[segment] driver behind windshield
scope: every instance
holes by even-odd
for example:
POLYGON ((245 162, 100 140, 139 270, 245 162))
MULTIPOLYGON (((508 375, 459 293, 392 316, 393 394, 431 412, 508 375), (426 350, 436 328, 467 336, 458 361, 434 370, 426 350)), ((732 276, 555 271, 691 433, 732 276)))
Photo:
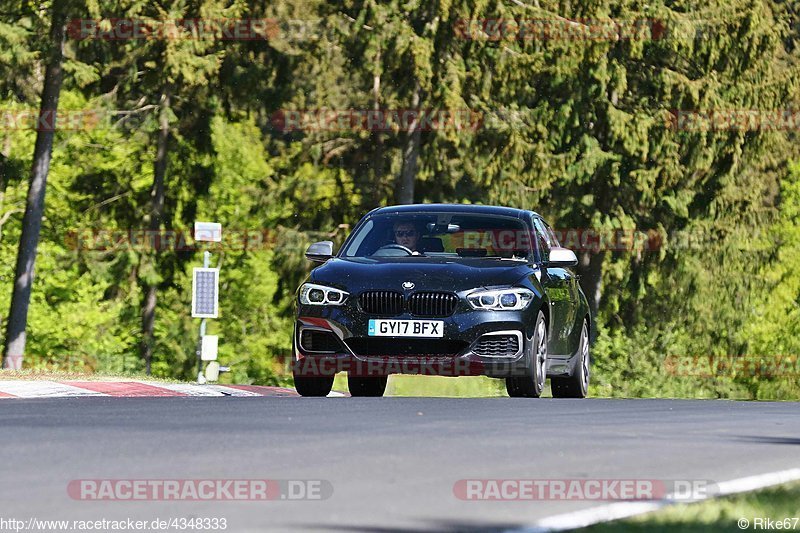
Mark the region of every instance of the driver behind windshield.
POLYGON ((419 232, 414 224, 410 222, 396 222, 393 227, 393 233, 396 244, 404 246, 413 252, 418 252, 419 232))

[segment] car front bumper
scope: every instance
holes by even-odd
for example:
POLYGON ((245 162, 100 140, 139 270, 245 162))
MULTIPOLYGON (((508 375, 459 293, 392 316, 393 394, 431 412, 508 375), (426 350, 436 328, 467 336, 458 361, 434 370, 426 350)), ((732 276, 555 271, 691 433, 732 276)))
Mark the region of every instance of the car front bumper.
POLYGON ((294 362, 296 375, 329 375, 342 371, 355 375, 373 376, 395 374, 425 374, 429 375, 506 377, 523 372, 533 338, 533 305, 521 311, 490 311, 467 309, 465 304, 449 317, 420 317, 404 314, 384 318, 403 320, 438 320, 443 322, 443 337, 434 339, 407 337, 377 337, 368 335, 369 320, 377 317, 364 314, 355 306, 299 306, 294 332, 294 362), (487 356, 480 342, 489 338, 496 339, 514 336, 518 341, 516 347, 487 356), (339 344, 330 343, 326 350, 310 349, 304 343, 306 331, 335 336, 339 344))

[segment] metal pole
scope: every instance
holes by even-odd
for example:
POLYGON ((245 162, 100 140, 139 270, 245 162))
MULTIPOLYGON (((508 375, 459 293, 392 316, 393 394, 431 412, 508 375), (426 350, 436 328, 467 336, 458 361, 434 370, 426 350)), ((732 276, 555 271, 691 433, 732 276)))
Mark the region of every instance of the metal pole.
MULTIPOLYGON (((196 354, 197 356, 197 376, 198 382, 201 382, 202 372, 202 361, 201 357, 202 349, 202 339, 206 332, 206 319, 202 317, 200 325, 198 346, 196 354)), ((211 254, 208 250, 204 251, 203 268, 209 268, 211 254)))

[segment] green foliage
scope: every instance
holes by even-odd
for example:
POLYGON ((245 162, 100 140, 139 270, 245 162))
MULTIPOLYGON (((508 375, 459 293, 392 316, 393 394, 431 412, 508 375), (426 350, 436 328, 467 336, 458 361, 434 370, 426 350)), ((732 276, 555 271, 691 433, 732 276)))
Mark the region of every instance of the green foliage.
POLYGON ((750 492, 717 498, 710 498, 705 501, 679 504, 667 506, 663 509, 632 518, 599 524, 576 530, 582 533, 602 533, 606 532, 637 533, 667 533, 677 530, 687 533, 701 533, 709 531, 727 531, 735 527, 746 530, 751 524, 757 525, 766 524, 764 517, 775 517, 773 523, 781 522, 781 528, 795 528, 794 513, 797 500, 800 495, 800 484, 795 482, 779 485, 754 492, 750 492), (741 518, 747 520, 747 525, 743 528, 738 525, 741 518))

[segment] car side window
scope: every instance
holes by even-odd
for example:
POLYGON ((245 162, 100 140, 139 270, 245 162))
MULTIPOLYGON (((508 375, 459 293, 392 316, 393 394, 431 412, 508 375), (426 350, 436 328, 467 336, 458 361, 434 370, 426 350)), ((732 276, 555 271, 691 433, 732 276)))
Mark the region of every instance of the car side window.
POLYGON ((559 242, 554 231, 552 230, 551 226, 542 220, 541 221, 545 227, 546 233, 544 233, 548 236, 551 247, 561 247, 559 242))
POLYGON ((344 255, 348 257, 357 256, 361 250, 362 254, 363 252, 362 248, 367 237, 370 234, 374 224, 373 220, 368 220, 365 224, 363 230, 355 235, 354 239, 345 252, 344 255))
POLYGON ((540 256, 540 261, 548 261, 549 257, 549 252, 553 245, 550 239, 550 237, 541 219, 534 217, 533 220, 534 223, 535 237, 540 256))

